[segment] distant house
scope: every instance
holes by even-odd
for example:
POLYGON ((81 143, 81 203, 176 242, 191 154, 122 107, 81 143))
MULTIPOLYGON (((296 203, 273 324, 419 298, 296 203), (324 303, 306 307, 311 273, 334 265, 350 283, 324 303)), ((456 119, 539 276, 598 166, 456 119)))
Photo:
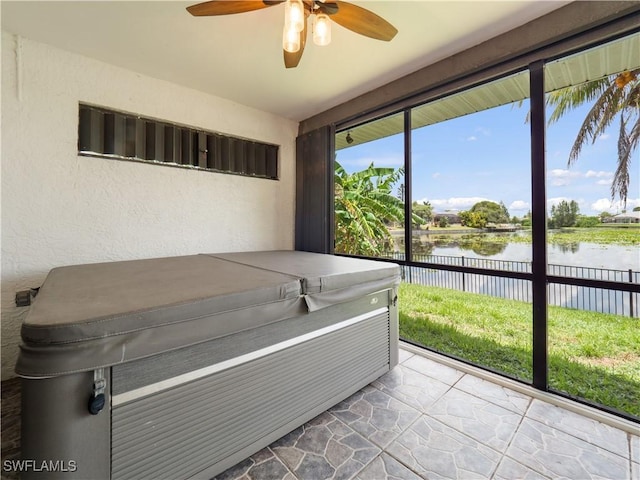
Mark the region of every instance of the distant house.
POLYGON ((457 224, 461 223, 461 219, 457 213, 446 212, 442 212, 444 213, 434 213, 433 218, 433 222, 436 226, 444 216, 445 217, 447 218, 449 224, 457 224))
POLYGON ((611 222, 616 223, 640 223, 640 211, 633 211, 631 212, 618 214, 612 217, 611 222))

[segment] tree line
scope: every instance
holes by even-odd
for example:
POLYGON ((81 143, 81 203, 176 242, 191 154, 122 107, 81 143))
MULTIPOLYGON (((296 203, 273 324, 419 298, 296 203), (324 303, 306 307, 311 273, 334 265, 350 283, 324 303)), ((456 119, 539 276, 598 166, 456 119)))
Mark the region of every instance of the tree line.
MULTIPOLYGON (((459 218, 461 224, 473 228, 484 228, 490 224, 501 224, 510 223, 509 213, 503 202, 498 203, 490 201, 482 201, 476 203, 470 210, 457 212, 455 215, 459 218)), ((435 224, 443 228, 449 226, 450 221, 447 216, 434 212, 432 205, 427 201, 412 203, 412 210, 415 215, 422 219, 425 224, 435 224)), ((414 224, 414 227, 418 226, 414 224)))
MULTIPOLYGON (((523 218, 510 217, 507 209, 503 202, 481 201, 473 205, 470 210, 457 212, 461 225, 473 228, 485 228, 492 225, 509 224, 518 224, 524 226, 531 226, 531 214, 530 210, 523 218)), ((563 200, 551 207, 548 228, 579 227, 583 228, 596 226, 604 222, 613 215, 607 212, 603 212, 598 216, 591 216, 581 215, 578 203, 574 200, 563 200)), ((413 213, 422 219, 427 225, 436 224, 442 227, 448 226, 447 217, 439 217, 434 211, 429 201, 422 202, 413 202, 413 213)), ((633 211, 640 211, 640 207, 635 207, 633 211)), ((418 225, 414 224, 414 228, 418 225)))

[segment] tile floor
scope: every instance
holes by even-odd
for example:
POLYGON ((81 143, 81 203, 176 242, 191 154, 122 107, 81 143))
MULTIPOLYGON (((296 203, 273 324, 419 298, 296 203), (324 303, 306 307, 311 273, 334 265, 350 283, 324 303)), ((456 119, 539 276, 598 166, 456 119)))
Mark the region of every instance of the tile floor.
POLYGON ((369 480, 398 479, 573 479, 640 480, 640 437, 606 425, 406 351, 401 349, 400 365, 391 372, 255 455, 218 476, 217 480, 310 479, 346 479, 369 480))
MULTIPOLYGON (((399 479, 573 479, 640 480, 640 426, 636 435, 625 432, 417 355, 401 349, 400 366, 347 399, 216 478, 222 480, 248 480, 345 479, 368 480, 399 479)), ((19 396, 11 384, 6 389, 3 381, 2 404, 2 458, 16 458, 19 451, 19 421, 14 403, 19 396)))

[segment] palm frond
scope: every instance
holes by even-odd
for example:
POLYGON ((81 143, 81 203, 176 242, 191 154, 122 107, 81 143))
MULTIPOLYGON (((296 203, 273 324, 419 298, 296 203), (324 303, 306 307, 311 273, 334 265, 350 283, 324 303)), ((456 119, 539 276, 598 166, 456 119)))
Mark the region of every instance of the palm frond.
POLYGON ((547 106, 556 106, 548 120, 548 124, 554 123, 571 110, 576 108, 601 96, 606 89, 611 85, 615 76, 609 76, 596 81, 588 82, 578 85, 567 87, 548 93, 546 101, 547 106))
MULTIPOLYGON (((618 141, 618 164, 611 185, 611 196, 613 201, 617 194, 624 203, 625 209, 628 193, 628 188, 630 181, 630 177, 629 173, 631 160, 631 153, 634 149, 631 140, 631 135, 626 132, 626 120, 623 114, 621 116, 620 129, 618 141)), ((631 133, 637 136, 638 125, 636 125, 631 133)))
POLYGON ((572 165, 579 156, 584 145, 589 141, 592 143, 608 128, 620 111, 621 106, 624 95, 621 89, 617 88, 614 82, 603 91, 601 95, 595 102, 587 114, 576 136, 576 139, 569 154, 568 165, 572 165))
POLYGON ((628 154, 630 158, 634 150, 637 148, 640 141, 640 117, 639 115, 629 133, 628 135, 629 143, 629 149, 628 154))

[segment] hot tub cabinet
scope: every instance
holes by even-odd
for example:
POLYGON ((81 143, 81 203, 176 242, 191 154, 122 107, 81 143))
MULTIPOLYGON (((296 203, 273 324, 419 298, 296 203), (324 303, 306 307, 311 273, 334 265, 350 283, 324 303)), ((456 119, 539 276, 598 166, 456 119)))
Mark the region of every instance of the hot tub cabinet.
POLYGON ((400 269, 394 264, 303 252, 273 251, 199 255, 63 267, 50 271, 22 327, 23 342, 16 370, 23 380, 22 459, 34 461, 22 478, 141 479, 211 478, 264 447, 360 389, 394 367, 398 360, 398 317, 396 303, 400 269))

